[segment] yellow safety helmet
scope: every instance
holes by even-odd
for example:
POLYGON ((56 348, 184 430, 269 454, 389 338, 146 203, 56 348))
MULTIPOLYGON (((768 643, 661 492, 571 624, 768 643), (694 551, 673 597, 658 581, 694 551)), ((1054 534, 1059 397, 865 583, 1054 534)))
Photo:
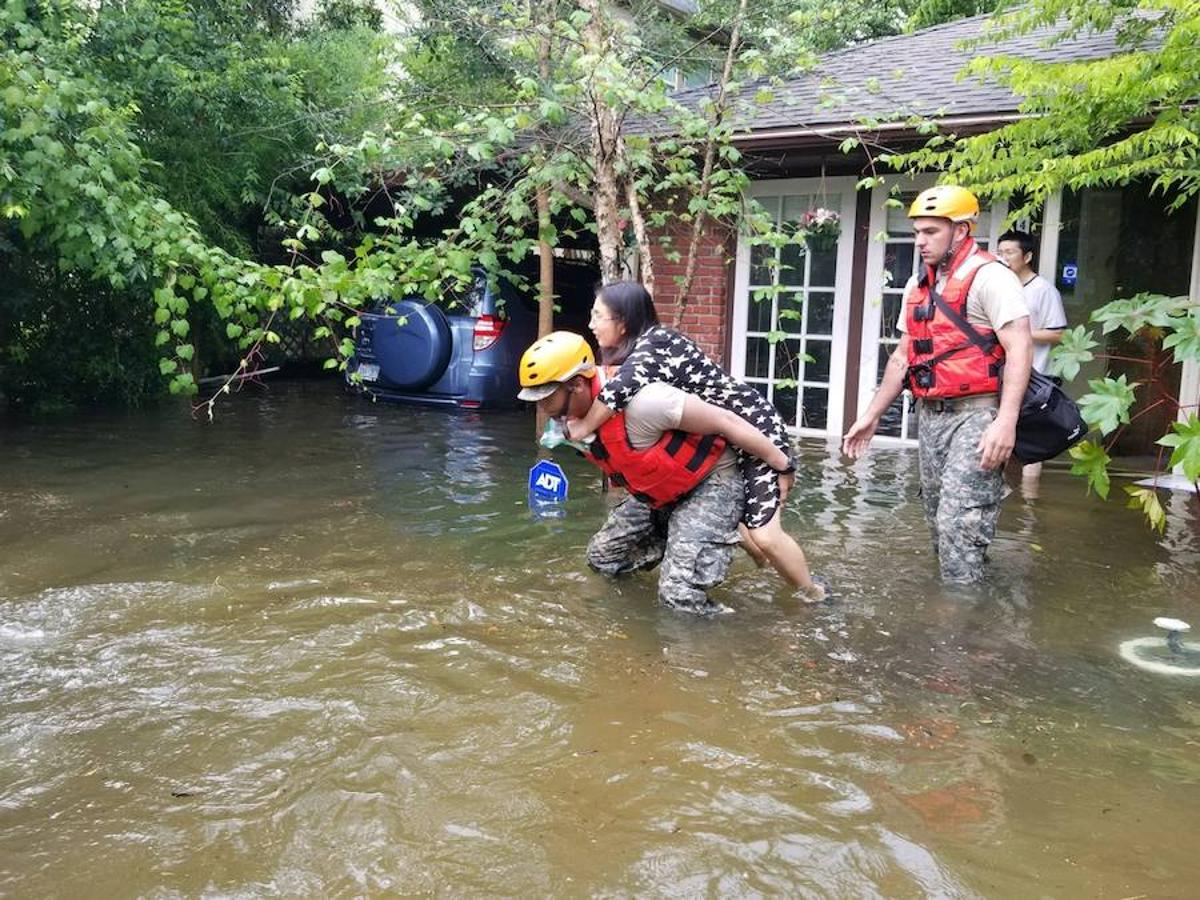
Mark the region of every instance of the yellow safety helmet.
POLYGON ((908 212, 908 218, 927 217, 935 217, 946 218, 953 222, 968 222, 972 233, 975 229, 980 210, 979 200, 972 192, 962 187, 951 185, 940 185, 921 191, 911 205, 908 212))
POLYGON ((561 383, 579 374, 591 375, 595 368, 595 361, 591 348, 582 336, 568 331, 555 331, 538 340, 525 351, 519 363, 519 379, 522 389, 518 395, 519 399, 535 402, 549 396, 561 383))

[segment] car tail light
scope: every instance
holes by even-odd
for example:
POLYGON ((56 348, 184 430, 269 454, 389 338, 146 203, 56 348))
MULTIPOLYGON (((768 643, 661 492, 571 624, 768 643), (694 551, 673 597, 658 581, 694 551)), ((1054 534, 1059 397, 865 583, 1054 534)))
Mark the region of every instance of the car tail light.
POLYGON ((505 327, 506 323, 497 317, 489 314, 485 314, 477 318, 474 327, 473 347, 474 351, 480 351, 488 349, 497 341, 505 327))

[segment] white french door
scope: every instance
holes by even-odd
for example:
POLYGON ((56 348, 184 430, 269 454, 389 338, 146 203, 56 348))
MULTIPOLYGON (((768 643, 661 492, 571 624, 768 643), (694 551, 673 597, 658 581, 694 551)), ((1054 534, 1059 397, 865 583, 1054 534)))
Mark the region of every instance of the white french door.
POLYGON ((823 436, 841 434, 842 425, 855 212, 854 178, 785 179, 757 183, 747 192, 766 208, 778 226, 798 224, 807 212, 825 209, 838 213, 840 232, 826 241, 813 241, 808 248, 796 241, 780 247, 753 245, 745 235, 739 237, 736 259, 731 364, 732 374, 759 389, 777 408, 790 428, 798 433, 823 436))

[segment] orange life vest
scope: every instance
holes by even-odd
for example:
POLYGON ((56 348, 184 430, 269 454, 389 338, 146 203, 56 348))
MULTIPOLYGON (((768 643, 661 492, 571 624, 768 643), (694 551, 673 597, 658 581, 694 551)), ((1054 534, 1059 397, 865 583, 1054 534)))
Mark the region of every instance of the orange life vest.
POLYGON ((966 318, 967 297, 974 278, 983 265, 996 261, 994 256, 980 249, 972 238, 968 238, 956 252, 949 267, 950 275, 939 302, 935 302, 936 267, 926 267, 919 282, 906 299, 906 326, 910 341, 909 345, 907 385, 916 397, 950 398, 999 392, 1004 351, 993 329, 971 325, 966 318))
MULTIPOLYGON (((639 450, 630 445, 626 431, 624 413, 617 413, 598 429, 586 457, 608 475, 613 483, 628 490, 632 496, 657 508, 681 499, 693 490, 712 470, 727 445, 725 439, 718 435, 696 435, 677 430, 668 431, 652 446, 639 450)), ((593 400, 602 388, 598 373, 592 380, 593 400)))

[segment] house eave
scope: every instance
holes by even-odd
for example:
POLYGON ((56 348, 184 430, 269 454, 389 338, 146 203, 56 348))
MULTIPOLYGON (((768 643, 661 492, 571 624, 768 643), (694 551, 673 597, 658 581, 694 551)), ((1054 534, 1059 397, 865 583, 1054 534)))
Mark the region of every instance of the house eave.
MULTIPOLYGON (((733 144, 746 149, 780 149, 824 144, 831 140, 851 136, 867 138, 878 135, 910 135, 918 138, 920 134, 910 119, 879 123, 846 122, 815 126, 798 126, 782 128, 754 130, 733 134, 733 144)), ((941 131, 952 130, 956 132, 980 133, 1020 120, 1030 118, 1030 114, 1011 111, 944 117, 933 120, 941 131)))

